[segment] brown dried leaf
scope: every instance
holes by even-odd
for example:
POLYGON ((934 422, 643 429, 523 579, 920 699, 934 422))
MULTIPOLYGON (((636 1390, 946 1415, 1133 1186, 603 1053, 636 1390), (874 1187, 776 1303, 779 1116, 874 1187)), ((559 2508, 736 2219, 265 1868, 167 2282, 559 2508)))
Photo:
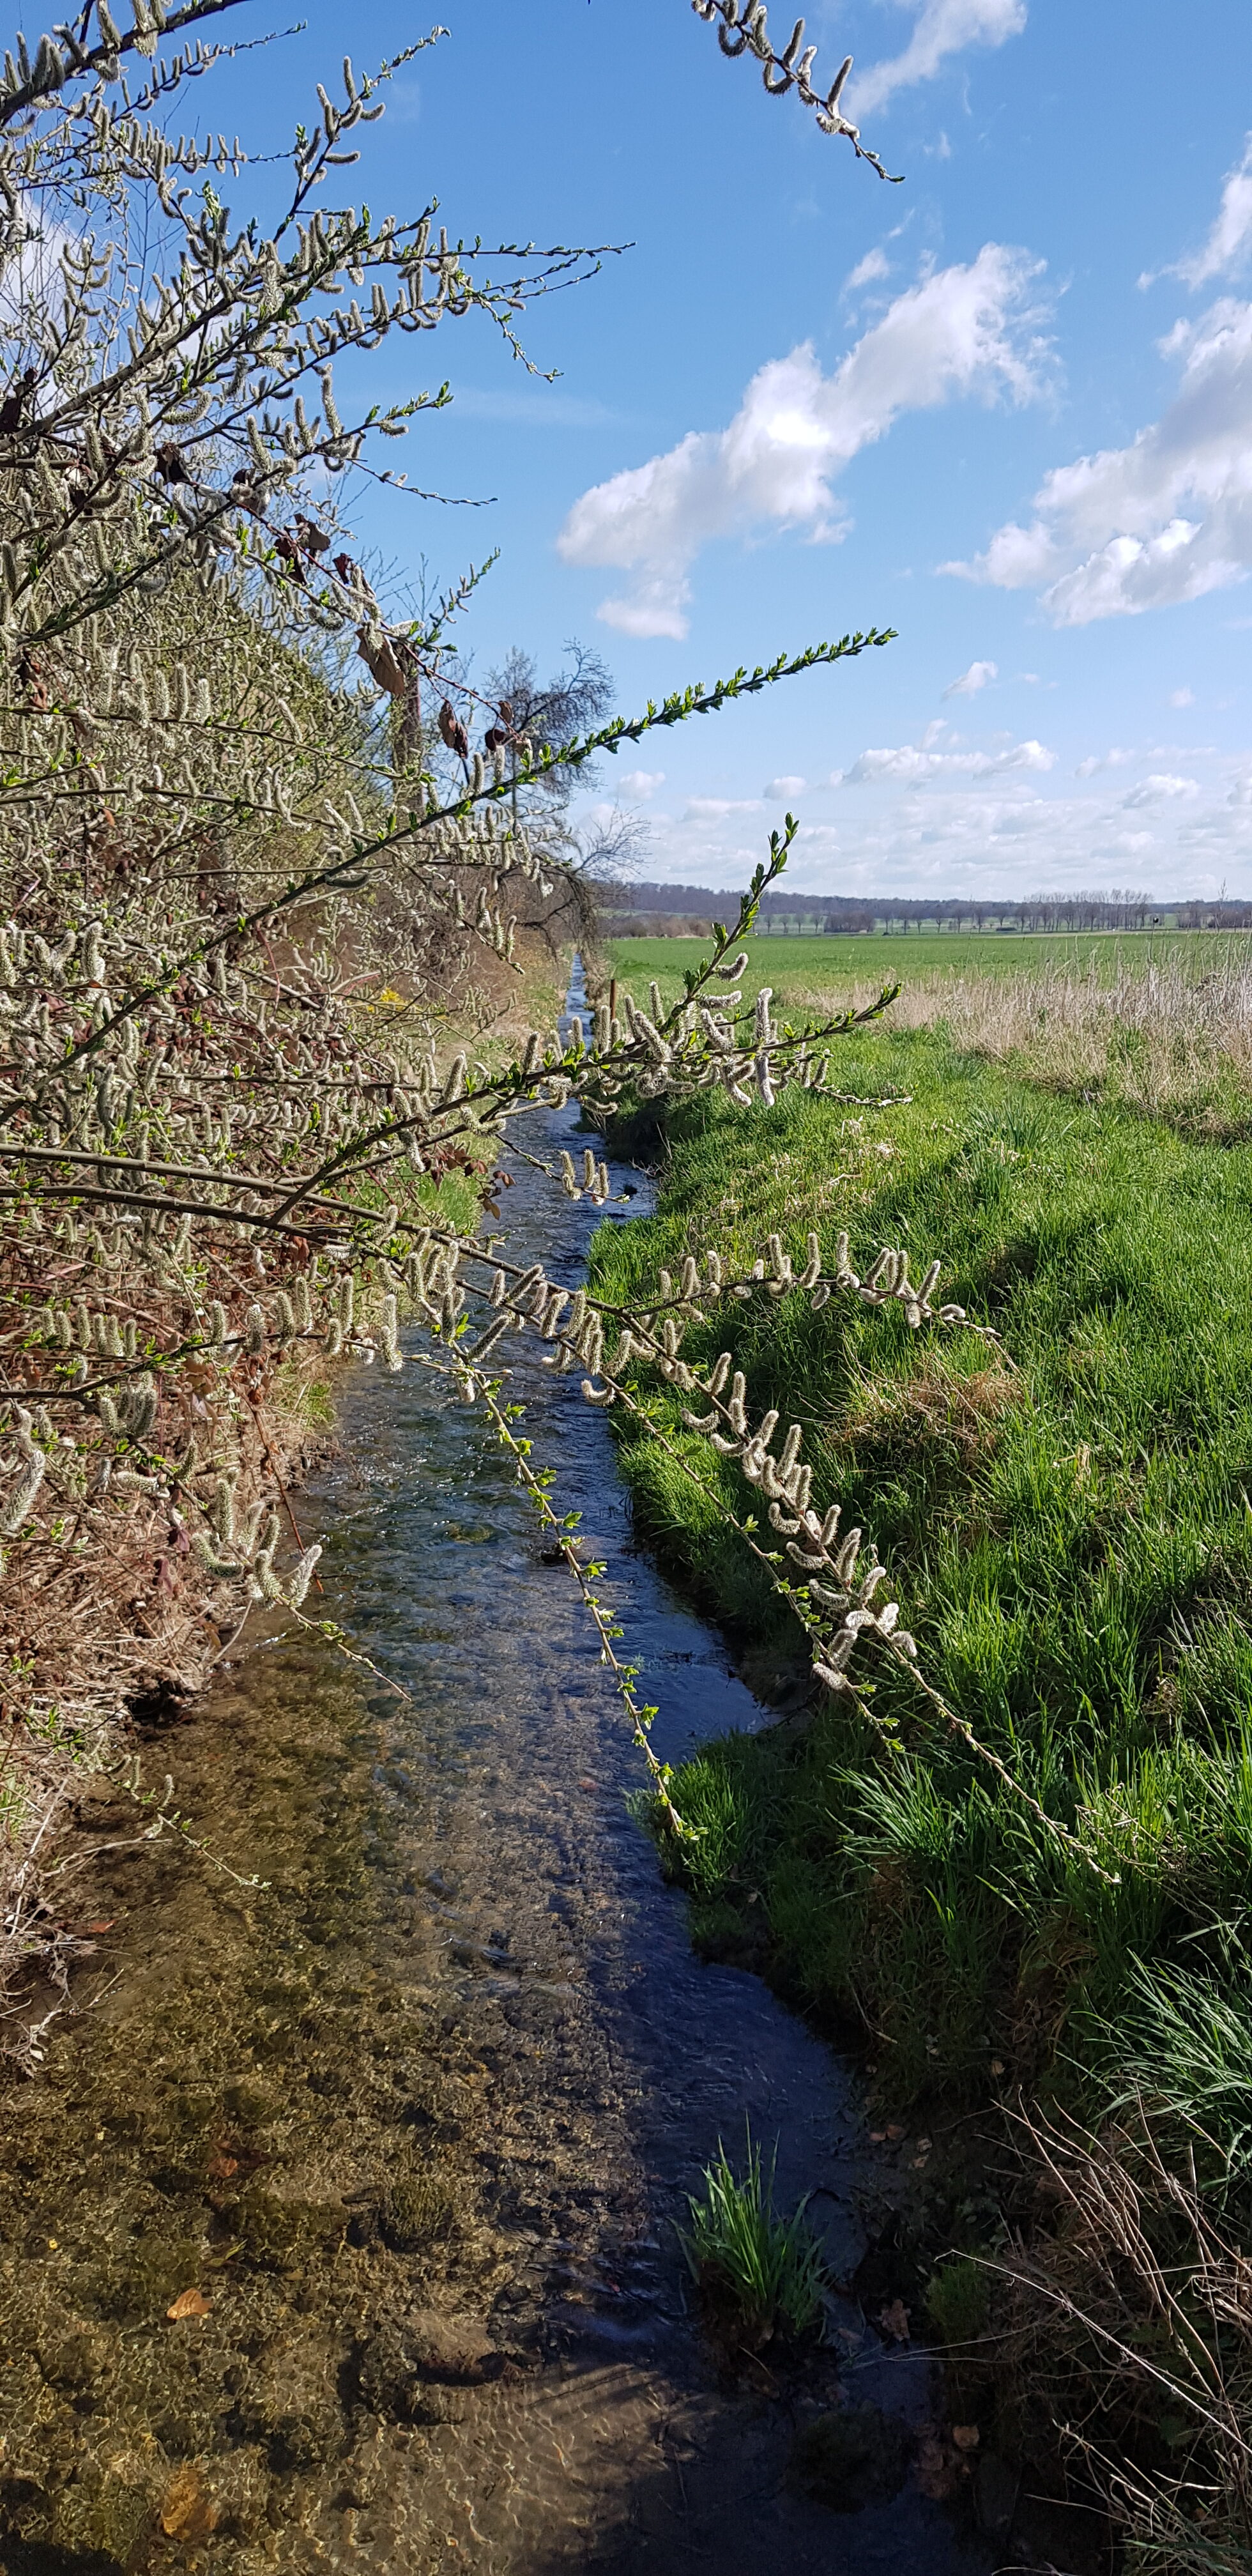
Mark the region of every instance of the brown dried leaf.
POLYGON ((915 2478, 922 2494, 933 2502, 949 2501, 956 2490, 958 2471, 950 2451, 936 2438, 933 2432, 925 2432, 919 2444, 915 2464, 915 2478))
POLYGON ((908 2313, 901 2298, 896 2298, 880 2314, 879 2323, 882 2330, 888 2337, 902 2343, 910 2341, 910 2327, 908 2313))
POLYGON ((198 2287, 192 2286, 180 2293, 166 2311, 169 2320, 180 2321, 190 2317, 205 2317, 211 2312, 211 2302, 207 2301, 198 2287))
POLYGON ((978 2448, 980 2440, 980 2430, 977 2424, 955 2424, 952 2428, 952 2439, 959 2451, 968 2452, 978 2448))
POLYGON ((161 2527, 165 2535, 186 2542, 199 2541, 209 2536, 216 2528, 220 2518, 219 2510, 206 2490, 198 2466, 189 2462, 182 2465, 175 2473, 165 2494, 161 2508, 161 2527))

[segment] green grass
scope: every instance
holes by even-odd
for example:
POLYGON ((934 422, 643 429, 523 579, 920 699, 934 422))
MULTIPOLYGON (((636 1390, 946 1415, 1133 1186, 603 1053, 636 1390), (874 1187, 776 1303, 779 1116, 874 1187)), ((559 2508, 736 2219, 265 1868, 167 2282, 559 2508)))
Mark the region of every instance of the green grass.
MULTIPOLYGON (((1240 2085, 1252 2058, 1252 1956, 1245 1921, 1252 1884, 1252 1168, 1246 1151, 1193 1142, 1152 1119, 1057 1098, 921 1032, 848 1043, 839 1074, 850 1092, 911 1091, 912 1104, 883 1114, 788 1093, 771 1112, 743 1112, 710 1095, 672 1114, 659 1214, 596 1236, 596 1290, 640 1303, 658 1268, 707 1243, 748 1262, 775 1227, 796 1257, 812 1224, 828 1252, 845 1224, 859 1269, 882 1241, 908 1245, 915 1275, 940 1254, 946 1291, 1001 1332, 1015 1375, 972 1336, 909 1331, 900 1313, 832 1303, 815 1315, 802 1295, 725 1307, 684 1346, 691 1359, 727 1345, 748 1374, 750 1405, 802 1423, 820 1506, 839 1500, 883 1552, 927 1674, 1034 1797, 1120 1879, 1113 1887, 1070 1856, 961 1744, 939 1731, 899 1670, 877 1669, 875 1707, 900 1729, 895 1753, 853 1705, 824 1697, 807 1726, 723 1739, 682 1769, 674 1796, 701 1838, 684 1858, 699 1933, 716 1947, 735 1923, 764 1923, 774 1967, 794 1992, 865 2030, 884 2091, 900 2103, 977 2101, 1004 2083, 1115 2084, 1132 2034, 1135 2081, 1204 2117, 1219 2170, 1245 2161, 1240 2085)), ((619 1411, 613 1418, 640 1522, 693 1595, 734 1633, 750 1676, 767 1695, 795 1682, 799 1631, 767 1580, 674 1463, 619 1411)), ((680 1450, 742 1510, 748 1489, 682 1422, 669 1390, 646 1396, 680 1450)))
POLYGON ((720 2140, 716 2160, 706 2169, 704 2198, 688 2197, 690 2225, 678 2233, 692 2277, 718 2307, 729 2303, 743 2332, 755 2343, 767 2341, 781 2328, 798 2337, 811 2332, 820 2319, 825 2273, 820 2249, 805 2222, 803 2202, 788 2219, 775 2213, 773 2201, 777 2147, 767 2173, 748 2128, 744 2175, 736 2176, 720 2140))
MULTIPOLYGON (((1122 967, 1181 957, 1191 973, 1252 952, 1252 934, 1159 931, 1150 933, 978 934, 923 932, 897 935, 761 936, 749 939, 745 995, 768 983, 782 1000, 839 989, 850 982, 886 984, 937 974, 998 977, 1036 970, 1043 962, 1080 973, 1092 966, 1111 981, 1122 967)), ((607 941, 604 952, 610 969, 640 995, 654 976, 669 1003, 680 994, 683 970, 696 965, 710 944, 695 939, 626 937, 607 941)))

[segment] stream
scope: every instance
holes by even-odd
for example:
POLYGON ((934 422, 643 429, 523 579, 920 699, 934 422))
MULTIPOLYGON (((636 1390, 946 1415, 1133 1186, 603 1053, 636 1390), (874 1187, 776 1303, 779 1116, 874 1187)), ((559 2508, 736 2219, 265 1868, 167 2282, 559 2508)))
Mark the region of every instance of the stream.
MULTIPOLYGON (((296 1504, 325 1540, 323 1601, 410 1701, 299 1631, 262 1641, 145 1744, 146 1777, 174 1772, 180 1808, 251 1889, 173 1844, 138 1842, 135 1809, 106 1791, 83 1812, 65 1919, 97 1943, 34 2081, 6 2080, 0 2134, 0 2563, 15 2576, 363 2567, 384 2576, 581 2569, 971 2576, 996 2564, 961 2489, 954 2514, 906 2466, 940 2400, 926 2357, 883 2337, 850 2288, 901 2158, 868 2142, 855 2079, 826 2045, 750 1974, 695 1957, 683 1905, 626 1804, 642 1769, 580 1603, 483 1421, 418 1365, 396 1378, 361 1366, 343 1380, 341 1455, 296 1504), (782 2206, 808 2192, 835 2282, 821 2352, 806 2366, 715 2353, 701 2323, 674 2229, 720 2137, 738 2160, 746 2121, 777 2163, 782 2206), (829 2411, 873 2405, 900 2422, 868 2469, 805 2482, 793 2446, 829 2411)), ((538 1459, 556 1466, 561 1507, 580 1511, 670 1760, 709 1735, 768 1723, 704 1628, 635 1548, 607 1421, 564 1379, 526 1362, 519 1373, 538 1459)), ((575 1285, 596 1214, 523 1167, 503 1204, 510 1253, 575 1285)), ((617 1169, 611 1220, 647 1207, 646 1176, 617 1169)), ((550 1155, 575 1123, 572 1111, 530 1121, 527 1146, 550 1155)))

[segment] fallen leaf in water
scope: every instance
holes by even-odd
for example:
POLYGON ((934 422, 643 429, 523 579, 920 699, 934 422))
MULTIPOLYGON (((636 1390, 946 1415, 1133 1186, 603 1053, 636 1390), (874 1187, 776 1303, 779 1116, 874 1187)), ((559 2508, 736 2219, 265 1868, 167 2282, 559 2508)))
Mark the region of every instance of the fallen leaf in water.
POLYGON ((964 2452, 972 2451, 980 2445, 980 2428, 975 2424, 957 2424, 952 2427, 952 2439, 957 2448, 964 2452))
POLYGON ((166 2491, 161 2508, 161 2527, 165 2535, 181 2541, 192 2542, 207 2538, 216 2528, 220 2518, 219 2510, 206 2490, 198 2468, 194 2463, 186 2463, 177 2470, 166 2491))
POLYGON ((882 2310, 879 2320, 882 2330, 891 2338, 900 2342, 907 2342, 911 2339, 908 2313, 902 2300, 898 2297, 882 2310))
POLYGON ((921 2438, 915 2459, 915 2478, 920 2491, 927 2499, 938 2502, 949 2501, 956 2489, 958 2468, 948 2449, 932 2433, 928 2431, 921 2438))
POLYGON ((205 2317, 211 2312, 211 2302, 207 2301, 198 2287, 192 2286, 180 2293, 166 2311, 169 2320, 180 2321, 190 2317, 205 2317))

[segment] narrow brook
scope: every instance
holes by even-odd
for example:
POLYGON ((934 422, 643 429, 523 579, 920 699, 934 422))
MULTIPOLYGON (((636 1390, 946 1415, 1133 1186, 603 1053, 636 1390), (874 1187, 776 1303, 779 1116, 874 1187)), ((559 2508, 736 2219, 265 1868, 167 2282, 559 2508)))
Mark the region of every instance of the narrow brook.
MULTIPOLYGON (((850 2077, 830 2050, 748 1973, 698 1961, 651 1844, 626 1807, 641 1767, 579 1603, 483 1422, 418 1365, 398 1379, 360 1368, 342 1391, 342 1456, 298 1508, 326 1538, 324 1605, 412 1695, 408 1705, 317 1641, 278 1637, 229 1668, 218 1691, 147 1741, 147 1777, 174 1772, 179 1803, 218 1854, 268 1883, 257 1893, 170 1846, 138 1843, 134 1808, 107 1801, 85 1812, 64 1914, 99 1943, 35 2081, 6 2084, 0 2138, 0 2564, 14 2576, 366 2567, 382 2576, 702 2569, 724 2576, 973 2576, 995 2560, 886 2450, 872 2503, 839 2511, 804 2488, 791 2455, 797 2431, 830 2405, 879 2405, 918 2427, 936 2400, 925 2359, 884 2345, 851 2295, 832 2301, 827 2344, 808 2372, 720 2366, 695 2313, 673 2225, 720 2137, 741 2152, 745 2116, 777 2161, 783 2204, 810 2190, 836 2281, 850 2283, 883 2196, 850 2077)), ((538 1456, 556 1466, 563 1507, 580 1510, 671 1758, 709 1734, 766 1722, 709 1634, 635 1550, 606 1420, 536 1365, 523 1386, 538 1456)), ((575 1285, 595 1214, 524 1170, 505 1201, 510 1252, 575 1285)), ((549 1154, 572 1125, 569 1113, 533 1121, 527 1143, 549 1154)))

